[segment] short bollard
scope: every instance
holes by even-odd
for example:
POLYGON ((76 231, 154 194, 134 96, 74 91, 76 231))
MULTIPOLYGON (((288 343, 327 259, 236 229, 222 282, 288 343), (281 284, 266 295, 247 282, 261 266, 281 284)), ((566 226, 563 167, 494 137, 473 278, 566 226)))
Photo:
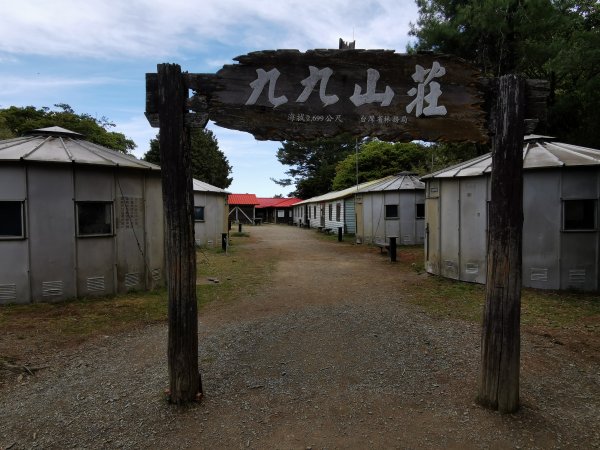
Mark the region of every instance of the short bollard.
POLYGON ((238 225, 238 232, 241 233, 242 231, 242 225, 241 221, 238 225))
POLYGON ((225 251, 227 250, 227 233, 222 233, 222 250, 225 251))
POLYGON ((342 227, 338 227, 338 242, 342 242, 343 238, 343 229, 342 227))
POLYGON ((389 248, 390 258, 391 262, 396 262, 396 237, 389 237, 389 248))

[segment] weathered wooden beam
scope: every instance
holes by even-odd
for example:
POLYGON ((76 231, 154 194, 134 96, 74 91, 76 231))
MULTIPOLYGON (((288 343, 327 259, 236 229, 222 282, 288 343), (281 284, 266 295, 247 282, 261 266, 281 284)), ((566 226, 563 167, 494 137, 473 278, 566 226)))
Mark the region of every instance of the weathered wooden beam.
POLYGON ((492 148, 491 199, 489 210, 486 298, 482 328, 481 367, 478 400, 482 405, 504 413, 515 412, 519 406, 520 326, 523 209, 522 204, 523 181, 522 177, 523 161, 523 142, 526 86, 524 80, 514 75, 506 75, 498 80, 496 101, 492 110, 491 122, 492 148))
POLYGON ((160 124, 160 150, 163 202, 166 221, 166 253, 169 306, 168 360, 170 384, 170 402, 177 404, 182 404, 198 400, 202 392, 201 378, 198 369, 198 327, 196 289, 196 269, 193 212, 193 196, 189 136, 185 124, 187 89, 183 81, 180 66, 173 64, 159 64, 156 87, 158 94, 155 100, 151 98, 149 102, 156 106, 160 124))

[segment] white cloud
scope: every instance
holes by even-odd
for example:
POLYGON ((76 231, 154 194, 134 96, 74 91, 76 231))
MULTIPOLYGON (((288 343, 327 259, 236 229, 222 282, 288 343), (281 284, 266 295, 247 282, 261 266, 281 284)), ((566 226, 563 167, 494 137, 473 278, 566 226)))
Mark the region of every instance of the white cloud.
POLYGON ((128 138, 132 139, 136 143, 137 148, 133 150, 133 154, 138 158, 142 158, 145 153, 149 150, 149 141, 157 136, 158 130, 159 129, 151 127, 144 114, 141 112, 120 121, 116 123, 116 127, 110 130, 122 133, 128 138))
POLYGON ((283 1, 261 0, 206 0, 200 3, 187 0, 107 0, 103 1, 57 0, 31 0, 27 2, 7 2, 2 6, 3 24, 0 30, 0 52, 7 54, 32 54, 50 56, 89 57, 107 59, 177 56, 191 49, 201 53, 209 53, 214 44, 248 49, 279 48, 336 48, 339 36, 349 41, 354 32, 359 48, 393 48, 403 50, 407 40, 408 21, 415 18, 416 10, 413 0, 389 0, 354 2, 343 0, 287 0, 283 1))

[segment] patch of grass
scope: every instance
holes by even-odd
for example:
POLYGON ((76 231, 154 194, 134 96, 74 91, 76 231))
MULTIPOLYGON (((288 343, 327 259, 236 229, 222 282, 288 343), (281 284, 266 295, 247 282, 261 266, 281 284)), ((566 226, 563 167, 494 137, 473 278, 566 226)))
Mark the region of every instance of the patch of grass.
POLYGON ((234 233, 230 233, 230 237, 250 237, 250 234, 246 232, 232 232, 234 233))
POLYGON ((541 326, 552 328, 568 328, 585 327, 589 330, 600 334, 600 295, 587 293, 548 291, 529 289, 524 289, 522 293, 522 323, 526 325, 541 326))
MULTIPOLYGON (((78 343, 95 336, 114 333, 154 323, 166 322, 168 315, 168 293, 165 287, 156 291, 133 292, 115 296, 75 299, 58 303, 40 303, 24 305, 7 305, 0 307, 0 327, 3 333, 23 342, 37 342, 41 339, 46 344, 59 347, 78 343)), ((230 301, 256 292, 259 286, 264 282, 275 265, 275 261, 261 252, 257 252, 243 246, 254 241, 244 239, 242 244, 232 240, 226 254, 221 248, 201 249, 197 250, 197 279, 200 283, 197 287, 197 294, 199 310, 207 303, 215 301, 230 301), (219 279, 219 283, 201 283, 208 278, 219 279)), ((0 356, 4 352, 10 353, 10 345, 4 346, 0 344, 0 356)))
POLYGON ((197 258, 197 278, 198 282, 197 295, 200 309, 205 304, 216 301, 232 301, 241 297, 256 293, 259 286, 265 282, 269 274, 273 271, 276 261, 262 252, 256 252, 246 247, 245 244, 254 242, 250 240, 239 244, 234 241, 230 242, 227 254, 220 250, 205 250, 202 258, 197 258), (209 279, 217 279, 218 283, 209 281, 209 279))
POLYGON ((477 322, 481 321, 486 289, 481 285, 456 281, 437 276, 421 275, 418 282, 413 282, 411 286, 407 289, 408 293, 407 298, 410 303, 418 305, 424 310, 435 316, 465 320, 471 322, 477 322))
MULTIPOLYGON (((475 323, 481 323, 486 296, 485 285, 458 281, 422 273, 422 254, 419 256, 419 249, 399 248, 398 258, 399 264, 405 270, 413 269, 419 276, 418 280, 409 283, 405 292, 408 301, 419 306, 424 310, 436 316, 464 320, 475 323)), ((600 335, 600 296, 596 293, 588 293, 540 290, 524 288, 521 294, 521 325, 528 327, 579 329, 585 328, 589 332, 600 335)))
POLYGON ((147 292, 132 292, 124 295, 95 298, 76 299, 59 303, 44 303, 25 305, 8 305, 0 308, 0 328, 8 333, 15 334, 17 338, 26 339, 31 336, 45 336, 50 341, 60 343, 68 341, 80 341, 93 336, 136 327, 166 320, 167 314, 167 295, 164 289, 147 292))

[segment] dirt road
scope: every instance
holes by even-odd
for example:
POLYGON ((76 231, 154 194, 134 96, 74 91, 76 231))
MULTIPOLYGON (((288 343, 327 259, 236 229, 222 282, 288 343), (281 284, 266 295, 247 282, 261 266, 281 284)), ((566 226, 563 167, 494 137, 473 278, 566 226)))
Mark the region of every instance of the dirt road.
POLYGON ((205 396, 201 404, 181 410, 166 404, 161 393, 168 383, 166 368, 166 326, 155 326, 123 335, 108 336, 73 351, 54 354, 52 368, 0 392, 0 448, 254 448, 258 449, 419 448, 600 448, 600 373, 597 364, 577 356, 564 347, 550 345, 541 337, 524 335, 522 353, 522 410, 517 414, 503 416, 475 405, 479 351, 479 327, 459 321, 435 319, 405 301, 403 286, 421 276, 411 271, 404 271, 371 248, 318 240, 314 231, 282 226, 249 227, 257 257, 277 259, 272 278, 252 295, 233 302, 207 305, 200 317, 200 360, 205 396))

